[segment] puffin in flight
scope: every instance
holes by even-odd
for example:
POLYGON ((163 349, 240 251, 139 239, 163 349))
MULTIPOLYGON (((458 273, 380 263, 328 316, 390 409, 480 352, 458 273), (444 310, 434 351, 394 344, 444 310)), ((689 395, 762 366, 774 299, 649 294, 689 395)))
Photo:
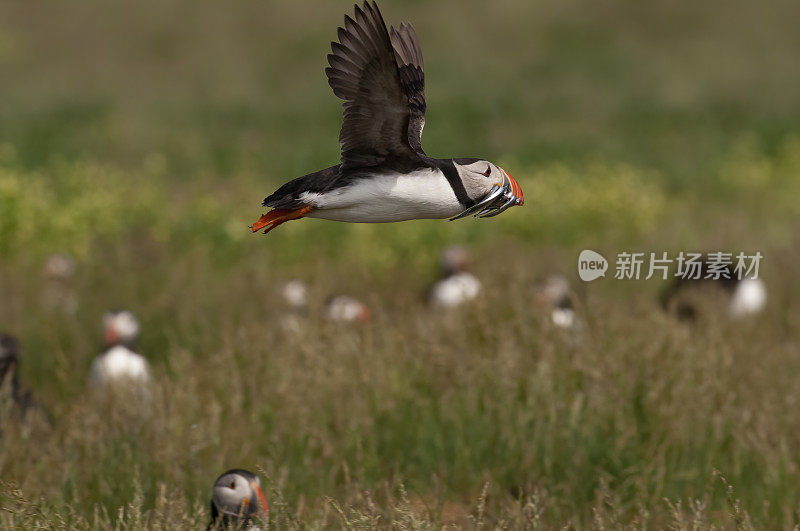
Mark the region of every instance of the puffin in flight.
POLYGON ((250 227, 253 232, 263 229, 265 234, 284 222, 306 217, 348 222, 382 223, 418 219, 457 219, 472 215, 478 217, 496 216, 512 206, 524 204, 523 192, 517 181, 501 168, 491 162, 476 158, 433 159, 424 154, 421 144, 426 108, 422 52, 413 26, 404 23, 388 30, 376 3, 365 2, 361 8, 356 4, 354 18, 345 15, 344 27, 338 28, 338 42, 332 42, 325 75, 335 95, 343 100, 343 123, 339 137, 342 163, 295 179, 285 184, 263 201, 263 206, 272 208, 250 227))

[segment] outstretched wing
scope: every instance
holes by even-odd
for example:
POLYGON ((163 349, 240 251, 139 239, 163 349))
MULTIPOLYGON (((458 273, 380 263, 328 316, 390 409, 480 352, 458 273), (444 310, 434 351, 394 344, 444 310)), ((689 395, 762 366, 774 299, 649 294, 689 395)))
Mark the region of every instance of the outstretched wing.
POLYGON ((328 55, 329 67, 326 71, 329 83, 336 95, 343 100, 344 118, 339 138, 342 150, 342 172, 379 165, 390 158, 419 159, 424 156, 420 143, 425 111, 424 82, 421 52, 412 26, 401 25, 399 30, 393 30, 391 39, 376 3, 364 2, 363 8, 356 5, 354 19, 346 15, 344 27, 338 29, 339 42, 331 43, 332 53, 328 55))
POLYGON ((412 25, 405 23, 401 23, 398 30, 391 26, 390 36, 403 89, 408 99, 409 121, 407 133, 407 138, 410 145, 416 152, 423 154, 421 143, 422 132, 424 127, 426 106, 425 93, 424 65, 423 58, 417 35, 412 25))

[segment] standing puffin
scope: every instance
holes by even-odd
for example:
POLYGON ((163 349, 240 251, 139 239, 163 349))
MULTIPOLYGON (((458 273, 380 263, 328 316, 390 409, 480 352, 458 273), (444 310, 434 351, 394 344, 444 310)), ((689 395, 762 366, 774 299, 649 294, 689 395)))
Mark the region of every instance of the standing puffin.
POLYGON ((219 476, 212 487, 211 512, 211 521, 206 530, 232 528, 253 530, 258 528, 252 524, 253 518, 260 515, 264 517, 268 516, 268 506, 267 501, 260 487, 260 477, 246 470, 240 469, 231 469, 219 476))
POLYGON ((150 380, 150 366, 146 359, 136 351, 140 326, 134 314, 127 310, 107 312, 103 317, 105 346, 106 350, 94 359, 90 373, 90 384, 96 388, 103 388, 125 382, 139 386, 148 384, 150 380))
POLYGON ((571 288, 568 279, 562 275, 558 274, 554 274, 545 278, 537 283, 537 292, 536 301, 539 306, 550 312, 550 319, 553 324, 560 328, 567 329, 578 328, 580 325, 574 309, 573 297, 571 288))
POLYGON ((440 265, 442 276, 433 286, 430 291, 429 301, 432 306, 443 308, 453 308, 475 299, 481 291, 481 282, 468 271, 470 260, 470 254, 466 248, 459 246, 452 246, 445 249, 442 254, 440 265))
POLYGON ((42 301, 45 307, 63 312, 68 315, 75 315, 78 308, 78 296, 74 287, 74 283, 77 267, 74 259, 65 254, 55 253, 48 257, 43 268, 43 275, 44 279, 43 286, 42 301))
POLYGON ((369 322, 371 315, 369 308, 366 304, 355 298, 347 295, 337 295, 328 299, 325 306, 325 316, 329 321, 348 322, 355 322, 363 324, 369 322))
POLYGON ((345 15, 344 26, 338 29, 338 42, 332 42, 326 74, 334 94, 343 100, 343 123, 339 137, 342 163, 295 179, 285 184, 263 201, 263 206, 273 208, 251 226, 253 233, 263 228, 265 233, 290 220, 309 217, 348 222, 382 223, 418 219, 457 219, 468 216, 491 217, 525 201, 518 181, 492 162, 476 158, 433 159, 424 154, 421 144, 426 108, 422 54, 415 30, 409 23, 387 29, 376 3, 365 2, 361 8, 356 4, 354 18, 345 15))
POLYGON ((763 279, 748 277, 739 278, 732 266, 722 266, 720 278, 710 278, 710 263, 704 260, 700 265, 698 278, 690 278, 674 277, 660 293, 660 302, 664 312, 673 313, 682 320, 693 321, 697 319, 699 310, 703 307, 704 300, 709 299, 713 308, 713 290, 723 295, 725 309, 729 317, 736 319, 752 317, 762 312, 767 305, 767 289, 763 279))
POLYGON ((0 395, 7 392, 22 421, 26 421, 32 413, 38 412, 43 419, 49 422, 49 416, 34 398, 31 392, 22 388, 19 381, 19 372, 20 344, 16 337, 0 332, 0 395))
POLYGON ((306 285, 303 281, 295 279, 284 283, 280 288, 280 294, 286 304, 288 311, 282 314, 280 320, 280 324, 283 331, 296 334, 300 333, 304 327, 305 315, 308 304, 308 291, 306 285))

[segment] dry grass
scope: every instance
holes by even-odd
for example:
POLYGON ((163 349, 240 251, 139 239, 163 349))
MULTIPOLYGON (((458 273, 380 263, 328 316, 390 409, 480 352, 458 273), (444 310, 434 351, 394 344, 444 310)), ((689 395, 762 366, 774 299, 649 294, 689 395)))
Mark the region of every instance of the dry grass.
POLYGON ((542 260, 564 271, 571 267, 571 253, 524 250, 508 244, 480 252, 477 272, 492 288, 476 307, 448 314, 437 314, 419 304, 419 273, 401 267, 376 278, 346 260, 319 270, 291 271, 313 282, 315 301, 344 287, 374 304, 375 320, 365 327, 342 327, 320 320, 314 307, 305 319, 302 334, 282 332, 274 289, 280 277, 248 261, 218 273, 197 257, 167 258, 162 248, 151 261, 130 265, 125 256, 107 261, 101 271, 127 267, 128 305, 144 317, 143 351, 154 361, 157 383, 152 403, 99 407, 84 394, 85 377, 97 335, 93 304, 102 304, 120 280, 117 275, 89 275, 94 292, 86 294, 76 317, 44 316, 36 282, 9 300, 14 315, 38 316, 20 324, 29 355, 44 365, 34 368, 42 399, 53 411, 56 424, 16 430, 6 411, 0 467, 4 471, 5 525, 57 524, 59 517, 69 526, 150 525, 203 522, 209 480, 229 466, 259 467, 271 492, 273 525, 425 528, 445 524, 521 527, 535 520, 544 526, 686 525, 695 519, 727 526, 740 520, 791 526, 797 523, 798 385, 800 354, 794 332, 800 323, 796 276, 775 273, 798 256, 765 248, 773 302, 768 313, 752 323, 735 323, 712 313, 697 327, 688 327, 660 313, 652 285, 643 282, 644 291, 614 280, 586 286, 578 305, 587 327, 575 338, 551 328, 532 301, 534 278, 546 272, 542 260))
POLYGON ((23 2, 0 4, 0 325, 23 342, 22 377, 51 415, 21 424, 7 398, 0 399, 0 528, 200 528, 207 523, 210 482, 222 471, 236 466, 260 471, 272 509, 268 525, 277 528, 676 528, 793 528, 800 525, 800 384, 800 238, 800 118, 796 8, 791 1, 640 4, 617 2, 384 2, 386 18, 416 23, 425 48, 430 110, 424 143, 432 154, 482 155, 496 159, 521 181, 527 204, 494 220, 358 226, 307 220, 289 224, 265 238, 245 231, 272 185, 336 161, 339 110, 322 77, 325 47, 346 8, 335 3, 246 2, 231 9, 212 2, 144 0, 134 10, 119 3, 87 0, 44 8, 23 2), (583 247, 600 251, 761 250, 771 298, 767 312, 752 322, 731 322, 711 304, 696 327, 663 315, 657 303, 658 282, 601 280, 576 286, 583 331, 573 336, 554 329, 534 300, 536 278, 557 271, 575 278, 575 259, 583 247), (89 366, 100 347, 100 315, 114 306, 132 309, 143 323, 141 349, 153 365, 155 381, 151 400, 98 404, 85 392, 89 366), (459 312, 435 313, 422 303, 439 251, 450 242, 471 246, 486 297, 459 312), (41 262, 51 252, 67 252, 78 259, 75 315, 50 308, 41 262), (276 286, 293 277, 309 283, 312 303, 299 334, 283 330, 276 286), (374 318, 367 326, 337 326, 320 319, 323 300, 336 292, 356 295, 371 304, 374 318))

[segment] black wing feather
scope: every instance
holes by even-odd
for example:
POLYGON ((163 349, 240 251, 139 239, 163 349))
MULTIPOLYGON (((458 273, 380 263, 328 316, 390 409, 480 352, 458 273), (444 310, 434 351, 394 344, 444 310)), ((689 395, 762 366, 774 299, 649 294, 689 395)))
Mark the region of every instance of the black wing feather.
POLYGON ((329 83, 335 94, 343 100, 344 118, 340 136, 343 172, 380 165, 390 159, 410 159, 419 160, 425 157, 421 147, 421 136, 425 112, 424 79, 422 57, 416 34, 410 25, 403 24, 390 35, 375 2, 369 3, 365 1, 362 8, 356 4, 354 17, 346 16, 344 26, 338 29, 339 42, 333 42, 328 60, 330 66, 326 71, 329 83))
POLYGON ((425 120, 426 103, 425 96, 425 86, 423 57, 416 32, 411 24, 401 23, 398 29, 391 27, 390 35, 401 80, 405 92, 408 98, 409 112, 408 139, 410 146, 417 152, 422 153, 421 138, 425 120))
POLYGON ((300 196, 305 192, 323 193, 368 175, 371 167, 382 165, 401 171, 410 171, 431 164, 421 147, 421 136, 425 120, 424 68, 421 50, 415 30, 410 24, 403 24, 388 31, 375 1, 370 4, 365 1, 363 8, 356 5, 354 18, 345 15, 345 25, 337 30, 338 42, 331 42, 332 53, 328 55, 329 67, 325 71, 334 94, 343 100, 344 118, 340 136, 342 151, 342 164, 309 174, 286 183, 264 200, 264 206, 275 208, 294 209, 306 205, 300 196))

